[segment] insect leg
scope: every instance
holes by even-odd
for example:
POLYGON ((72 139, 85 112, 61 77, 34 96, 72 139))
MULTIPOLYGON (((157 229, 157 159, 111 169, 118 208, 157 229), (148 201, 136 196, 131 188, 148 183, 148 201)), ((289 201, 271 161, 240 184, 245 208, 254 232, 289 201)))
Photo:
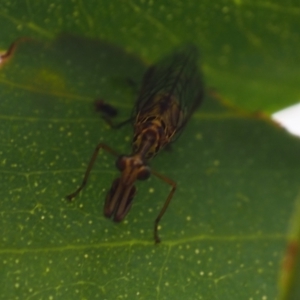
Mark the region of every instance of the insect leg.
POLYGON ((111 105, 100 99, 96 99, 94 102, 94 107, 96 111, 101 113, 101 116, 102 118, 111 128, 116 129, 120 128, 125 125, 131 122, 136 118, 134 117, 130 117, 130 118, 118 123, 113 123, 115 122, 111 119, 114 118, 117 114, 117 109, 115 108, 111 105))
POLYGON ((102 116, 102 118, 110 127, 114 129, 118 129, 129 123, 132 123, 135 118, 136 117, 132 117, 121 122, 116 124, 111 120, 112 119, 106 116, 102 116))
POLYGON ((115 117, 118 113, 117 109, 113 106, 100 99, 96 99, 94 102, 94 107, 96 111, 101 113, 110 118, 111 118, 115 117))
POLYGON ((161 242, 159 241, 161 241, 158 235, 158 225, 161 219, 166 211, 171 200, 176 189, 177 185, 174 181, 160 174, 153 170, 150 172, 154 175, 167 183, 172 186, 172 188, 165 202, 154 223, 154 239, 156 244, 161 242))
POLYGON ((99 143, 96 147, 92 156, 89 163, 87 168, 82 182, 80 186, 72 193, 66 196, 67 199, 71 201, 74 198, 78 195, 80 191, 84 188, 86 184, 90 173, 92 169, 97 157, 99 153, 99 150, 102 149, 112 154, 113 155, 118 156, 119 154, 111 148, 105 144, 101 143, 99 143))

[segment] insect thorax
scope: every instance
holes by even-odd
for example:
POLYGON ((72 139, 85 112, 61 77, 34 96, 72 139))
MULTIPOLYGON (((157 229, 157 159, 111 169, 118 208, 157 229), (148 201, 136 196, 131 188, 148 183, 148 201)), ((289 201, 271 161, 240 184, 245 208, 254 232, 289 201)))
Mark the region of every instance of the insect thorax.
POLYGON ((138 112, 134 127, 135 131, 133 141, 133 153, 141 153, 144 158, 149 159, 156 155, 159 151, 172 141, 176 133, 181 127, 183 120, 183 112, 178 101, 173 95, 160 94, 155 96, 152 100, 142 107, 141 111, 138 112))

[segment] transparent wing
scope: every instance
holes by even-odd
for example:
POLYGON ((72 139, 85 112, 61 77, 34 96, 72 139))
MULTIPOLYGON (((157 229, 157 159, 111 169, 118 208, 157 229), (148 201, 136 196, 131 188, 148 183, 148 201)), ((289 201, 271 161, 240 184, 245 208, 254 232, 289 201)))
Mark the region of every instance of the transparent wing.
POLYGON ((198 69, 198 49, 192 45, 191 45, 180 48, 148 69, 144 76, 142 86, 136 105, 136 113, 143 113, 150 109, 152 105, 152 99, 158 94, 163 94, 176 97, 184 114, 184 119, 183 126, 202 100, 204 91, 202 79, 198 69))

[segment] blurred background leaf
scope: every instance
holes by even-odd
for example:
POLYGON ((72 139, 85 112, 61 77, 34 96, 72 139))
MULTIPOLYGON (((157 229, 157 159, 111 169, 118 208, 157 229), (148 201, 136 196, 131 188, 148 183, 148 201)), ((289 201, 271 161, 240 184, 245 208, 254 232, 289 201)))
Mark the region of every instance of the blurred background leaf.
POLYGON ((192 0, 134 1, 73 1, 69 0, 59 1, 55 0, 50 3, 27 1, 20 2, 16 1, 2 2, 0 6, 0 27, 2 28, 0 45, 4 50, 16 37, 28 36, 46 40, 50 40, 63 31, 82 36, 109 41, 152 62, 173 49, 175 45, 181 44, 186 41, 193 41, 201 49, 206 80, 208 85, 216 87, 227 98, 238 105, 254 111, 259 110, 271 112, 296 102, 299 98, 300 58, 299 47, 300 8, 297 0, 291 0, 284 3, 278 0, 269 2, 257 1, 201 1, 192 0))
POLYGON ((300 234, 300 197, 300 193, 295 202, 295 206, 292 218, 291 217, 290 227, 288 235, 288 243, 286 248, 285 255, 282 266, 280 281, 280 300, 296 300, 300 298, 300 289, 299 285, 300 271, 299 248, 300 234))
POLYGON ((5 50, 18 37, 31 37, 18 44, 11 58, 5 61, 0 71, 1 121, 0 125, 1 147, 0 151, 1 197, 1 269, 0 283, 3 299, 267 299, 276 299, 278 272, 287 237, 286 230, 299 188, 299 140, 290 136, 266 119, 229 106, 229 102, 237 104, 244 109, 270 111, 294 102, 299 98, 299 54, 297 50, 299 14, 296 2, 280 3, 241 2, 199 3, 195 1, 88 1, 64 1, 47 3, 21 2, 0 3, 1 49, 5 50), (87 187, 73 204, 66 203, 64 197, 79 184, 92 151, 99 141, 106 142, 121 153, 130 153, 131 126, 117 131, 110 130, 93 110, 92 101, 99 96, 120 108, 120 120, 129 115, 136 95, 125 83, 129 78, 138 84, 147 65, 173 49, 177 45, 191 40, 200 47, 206 84, 214 87, 227 101, 209 97, 169 152, 163 151, 153 162, 153 167, 178 183, 178 189, 161 225, 162 244, 155 248, 152 238, 153 222, 170 188, 155 178, 139 184, 137 197, 130 213, 123 224, 114 224, 102 216, 102 207, 106 192, 117 173, 111 155, 101 152, 87 187), (62 35, 56 39, 62 31, 73 35, 62 35))

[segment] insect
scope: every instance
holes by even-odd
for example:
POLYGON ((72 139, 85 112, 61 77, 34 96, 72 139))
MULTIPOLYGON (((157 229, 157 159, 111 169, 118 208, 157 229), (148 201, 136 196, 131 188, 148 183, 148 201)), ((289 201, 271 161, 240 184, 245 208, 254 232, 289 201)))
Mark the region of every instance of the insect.
POLYGON ((112 185, 107 194, 104 206, 104 215, 116 222, 122 221, 130 210, 136 192, 135 181, 148 179, 151 173, 171 186, 171 190, 154 223, 154 237, 155 243, 159 243, 158 224, 166 211, 175 191, 177 186, 174 181, 155 171, 150 169, 149 162, 155 155, 167 145, 175 141, 197 107, 201 104, 204 94, 204 89, 202 79, 198 69, 198 51, 195 46, 191 45, 179 49, 149 68, 144 75, 139 95, 131 118, 114 127, 120 126, 134 120, 134 134, 132 142, 132 151, 130 155, 119 155, 115 150, 103 143, 98 144, 91 158, 85 173, 82 183, 76 191, 66 197, 71 201, 85 186, 100 149, 104 150, 118 157, 116 161, 116 166, 121 173, 119 177, 113 181, 112 185))

